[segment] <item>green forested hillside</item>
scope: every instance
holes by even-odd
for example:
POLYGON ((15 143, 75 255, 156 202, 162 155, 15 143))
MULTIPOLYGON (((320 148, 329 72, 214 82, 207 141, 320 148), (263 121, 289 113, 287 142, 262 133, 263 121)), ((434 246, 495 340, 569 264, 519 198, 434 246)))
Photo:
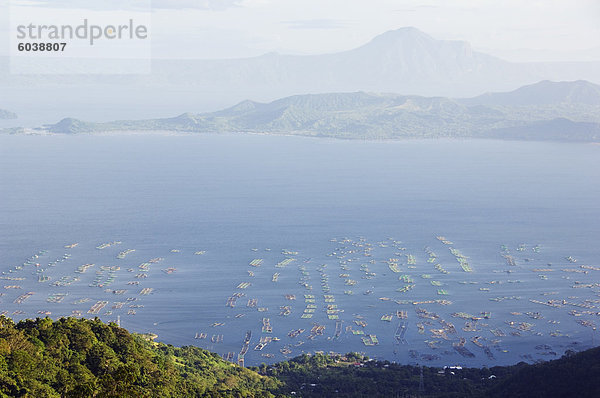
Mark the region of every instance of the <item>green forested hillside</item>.
POLYGON ((98 320, 87 320, 70 318, 53 321, 49 318, 24 321, 15 324, 9 319, 0 316, 0 395, 14 397, 188 397, 203 396, 226 397, 271 397, 279 384, 276 380, 262 376, 224 361, 217 355, 195 347, 176 348, 162 344, 155 344, 133 335, 114 324, 107 325, 98 320))

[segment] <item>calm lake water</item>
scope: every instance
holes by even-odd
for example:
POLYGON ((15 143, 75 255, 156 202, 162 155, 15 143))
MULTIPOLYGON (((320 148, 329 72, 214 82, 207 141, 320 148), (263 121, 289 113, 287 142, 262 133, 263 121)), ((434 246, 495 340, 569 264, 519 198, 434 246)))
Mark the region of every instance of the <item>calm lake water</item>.
POLYGON ((488 365, 556 358, 569 348, 582 349, 596 343, 593 328, 599 323, 600 225, 600 145, 461 140, 371 142, 248 135, 124 136, 0 136, 0 300, 1 310, 15 319, 40 316, 96 316, 87 311, 100 302, 97 316, 106 321, 116 320, 132 331, 157 333, 158 340, 176 345, 197 345, 237 359, 247 331, 253 332, 245 364, 276 361, 309 351, 362 351, 373 357, 405 363, 488 365), (254 349, 262 337, 277 337, 261 350, 254 349), (254 258, 263 260, 259 268, 248 265, 254 258), (103 249, 95 248, 106 242, 122 242, 103 249), (459 261, 468 263, 473 272, 464 271, 459 261), (263 332, 263 318, 273 330, 263 332), (294 338, 288 332, 305 328, 294 338), (139 294, 145 288, 152 288, 151 294, 139 294), (117 259, 119 252, 134 250, 117 259), (81 273, 83 264, 94 264, 81 273))

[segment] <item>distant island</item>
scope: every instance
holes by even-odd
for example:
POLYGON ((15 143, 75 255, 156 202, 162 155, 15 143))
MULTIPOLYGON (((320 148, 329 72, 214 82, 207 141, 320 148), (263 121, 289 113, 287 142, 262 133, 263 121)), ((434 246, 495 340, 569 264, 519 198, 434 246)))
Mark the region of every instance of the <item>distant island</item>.
POLYGON ((390 397, 394 396, 447 397, 596 397, 600 391, 600 347, 577 353, 568 350, 561 359, 529 365, 524 363, 486 368, 464 368, 457 366, 442 368, 413 366, 373 360, 359 354, 304 354, 286 361, 247 369, 224 360, 217 354, 192 346, 180 348, 152 341, 154 336, 132 334, 114 323, 106 324, 97 319, 90 320, 73 318, 24 320, 17 323, 0 315, 0 395, 15 397, 284 397, 390 397))
POLYGON ((138 131, 162 131, 204 133, 259 133, 370 140, 418 138, 484 138, 543 141, 600 142, 600 86, 582 80, 570 82, 543 81, 504 93, 491 93, 467 99, 460 99, 360 92, 298 95, 284 98, 268 103, 260 103, 248 100, 221 111, 200 114, 186 113, 173 118, 119 121, 96 123, 67 118, 57 123, 30 130, 15 128, 4 131, 11 133, 42 133, 73 134, 138 131))
POLYGON ((15 119, 18 117, 17 114, 14 113, 6 110, 0 109, 0 119, 15 119))

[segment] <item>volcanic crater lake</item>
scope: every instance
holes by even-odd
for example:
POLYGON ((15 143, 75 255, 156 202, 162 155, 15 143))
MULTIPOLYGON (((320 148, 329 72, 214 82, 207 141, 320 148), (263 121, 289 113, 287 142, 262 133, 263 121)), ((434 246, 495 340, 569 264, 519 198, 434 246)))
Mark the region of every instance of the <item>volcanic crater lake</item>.
POLYGON ((243 357, 246 365, 277 361, 306 352, 364 352, 371 357, 404 363, 480 366, 552 359, 571 349, 583 349, 595 344, 600 300, 600 146, 585 144, 473 140, 349 141, 260 135, 124 135, 72 136, 0 136, 0 312, 16 320, 35 317, 96 316, 105 321, 118 321, 133 332, 158 334, 158 341, 178 345, 199 345, 236 362, 243 357))

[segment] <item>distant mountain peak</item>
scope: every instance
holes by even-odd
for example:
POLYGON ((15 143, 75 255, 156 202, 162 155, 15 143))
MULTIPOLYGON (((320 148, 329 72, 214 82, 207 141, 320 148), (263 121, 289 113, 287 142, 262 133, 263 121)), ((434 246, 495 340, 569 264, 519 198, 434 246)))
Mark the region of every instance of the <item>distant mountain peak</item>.
POLYGON ((434 38, 414 27, 404 27, 398 29, 387 31, 375 37, 364 46, 393 46, 404 43, 408 44, 416 42, 425 42, 430 43, 435 42, 434 38))
MULTIPOLYGON (((446 85, 450 82, 468 81, 477 78, 484 70, 503 71, 509 74, 511 69, 504 61, 488 56, 473 51, 469 43, 464 41, 438 40, 414 27, 406 27, 382 33, 364 45, 347 53, 355 58, 349 63, 353 62, 370 71, 373 76, 378 76, 378 81, 387 81, 387 86, 394 87, 394 91, 400 91, 397 87, 402 87, 401 91, 407 92, 407 88, 417 81, 426 81, 430 84, 446 85)), ((369 87, 369 91, 378 91, 389 90, 382 85, 379 90, 373 90, 369 87)))
POLYGON ((58 133, 66 133, 64 134, 77 133, 85 130, 89 127, 89 123, 73 118, 65 118, 60 121, 54 125, 46 126, 51 132, 58 133))
POLYGON ((229 108, 216 112, 217 116, 223 113, 231 114, 231 113, 235 114, 248 112, 254 110, 262 104, 251 100, 247 99, 229 108))
POLYGON ((73 118, 67 117, 69 118, 64 118, 55 125, 58 127, 70 127, 83 123, 81 120, 73 118))
POLYGON ((373 38, 372 40, 388 40, 408 38, 417 38, 422 39, 435 40, 429 35, 418 29, 414 27, 409 26, 387 31, 373 38))

